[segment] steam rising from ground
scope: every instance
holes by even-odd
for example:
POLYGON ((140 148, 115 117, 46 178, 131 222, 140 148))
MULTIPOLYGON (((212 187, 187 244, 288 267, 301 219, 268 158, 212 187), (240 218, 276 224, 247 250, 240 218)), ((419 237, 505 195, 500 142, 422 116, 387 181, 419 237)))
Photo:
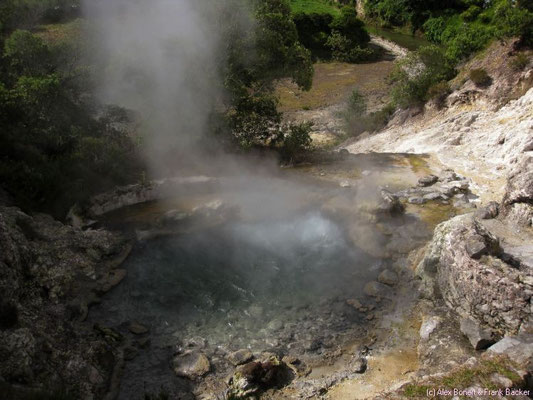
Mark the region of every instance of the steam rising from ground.
POLYGON ((220 31, 221 24, 236 23, 244 29, 250 28, 251 22, 239 1, 231 0, 201 1, 189 0, 86 0, 84 4, 84 11, 93 23, 94 52, 90 55, 98 66, 98 89, 104 102, 118 105, 140 112, 142 121, 142 136, 146 142, 147 156, 155 174, 167 173, 165 165, 170 159, 189 153, 196 148, 198 140, 207 132, 210 112, 221 95, 219 70, 220 58, 223 54, 220 31), (225 20, 227 15, 240 16, 230 22, 225 20))

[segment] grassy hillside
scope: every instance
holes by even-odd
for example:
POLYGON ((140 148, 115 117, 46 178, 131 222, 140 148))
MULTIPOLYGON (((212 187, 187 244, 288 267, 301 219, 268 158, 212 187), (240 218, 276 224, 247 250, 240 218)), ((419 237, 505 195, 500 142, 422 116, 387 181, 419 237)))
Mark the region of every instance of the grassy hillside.
POLYGON ((293 13, 297 13, 301 12, 309 14, 312 13, 328 13, 334 15, 339 14, 339 9, 331 2, 327 0, 290 0, 290 5, 293 13))

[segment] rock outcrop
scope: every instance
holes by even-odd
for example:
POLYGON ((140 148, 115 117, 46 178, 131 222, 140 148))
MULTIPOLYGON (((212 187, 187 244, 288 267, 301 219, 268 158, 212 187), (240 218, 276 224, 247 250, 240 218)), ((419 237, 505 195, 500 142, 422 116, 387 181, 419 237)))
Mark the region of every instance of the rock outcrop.
POLYGON ((507 181, 506 190, 501 206, 502 210, 502 214, 515 223, 522 226, 533 226, 533 157, 529 156, 524 158, 515 168, 510 174, 507 181))
POLYGON ((422 291, 428 298, 441 297, 449 307, 463 318, 469 318, 484 327, 491 330, 497 335, 515 333, 531 324, 532 320, 532 308, 530 300, 533 293, 532 269, 518 266, 502 250, 498 239, 471 215, 462 215, 436 226, 433 239, 426 251, 425 257, 417 269, 417 273, 422 279, 422 291))
POLYGON ((118 282, 117 276, 123 276, 116 267, 129 252, 130 245, 118 236, 109 232, 89 230, 83 232, 62 224, 45 215, 30 216, 13 207, 0 207, 0 290, 2 294, 0 304, 0 379, 4 382, 3 389, 8 391, 8 398, 18 398, 20 389, 29 394, 33 388, 77 388, 75 392, 69 392, 73 397, 82 399, 103 398, 110 388, 119 353, 115 347, 99 333, 83 322, 91 303, 98 301, 98 297, 118 282))

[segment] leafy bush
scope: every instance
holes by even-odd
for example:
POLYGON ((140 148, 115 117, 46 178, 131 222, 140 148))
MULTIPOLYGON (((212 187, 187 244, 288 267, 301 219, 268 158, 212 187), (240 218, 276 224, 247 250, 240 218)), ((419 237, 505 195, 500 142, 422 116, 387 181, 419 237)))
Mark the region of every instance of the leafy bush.
POLYGON ((343 114, 347 130, 351 136, 355 136, 369 130, 369 132, 378 130, 384 127, 393 113, 395 109, 394 105, 390 104, 375 112, 368 113, 365 98, 360 94, 358 90, 354 90, 351 95, 348 101, 347 108, 343 114))
POLYGON ((521 71, 525 69, 525 68, 529 63, 529 58, 526 54, 522 53, 520 53, 510 59, 509 64, 512 69, 516 71, 521 71))
POLYGON ((334 19, 331 25, 332 32, 327 39, 326 44, 331 50, 331 54, 333 59, 346 62, 358 62, 370 60, 374 55, 371 49, 367 48, 370 37, 364 26, 363 22, 357 18, 356 10, 352 7, 342 7, 340 16, 334 19))
POLYGON ((433 43, 437 43, 437 44, 442 42, 442 35, 444 31, 446 26, 446 22, 445 18, 441 16, 442 17, 428 19, 423 25, 423 29, 428 40, 433 43))
POLYGON ((476 86, 483 87, 487 86, 491 84, 492 80, 486 71, 487 70, 481 69, 473 69, 469 71, 469 77, 470 79, 476 86))
POLYGON ((292 16, 297 29, 300 43, 311 51, 312 55, 319 58, 328 59, 331 57, 331 51, 326 42, 331 33, 331 29, 330 25, 333 21, 333 17, 330 13, 319 14, 315 13, 309 14, 303 13, 299 13, 292 16))
POLYGON ((336 31, 334 31, 329 37, 326 43, 331 49, 332 59, 339 61, 353 63, 367 61, 373 58, 374 54, 372 50, 368 48, 364 48, 354 44, 353 42, 343 35, 336 31))
POLYGON ((482 11, 481 7, 480 7, 476 5, 471 5, 467 10, 462 13, 461 14, 461 18, 466 21, 474 21, 482 11))
POLYGON ((466 24, 447 28, 442 34, 443 43, 447 45, 447 49, 446 53, 447 57, 455 63, 457 63, 479 50, 483 49, 496 34, 496 28, 492 26, 487 26, 480 24, 466 24))
POLYGON ((445 55, 442 49, 433 45, 421 48, 396 64, 394 71, 391 75, 391 80, 395 83, 392 92, 392 99, 394 104, 402 108, 407 108, 411 106, 423 104, 427 100, 429 88, 439 82, 449 80, 454 76, 455 72, 454 68, 445 55))
POLYGON ((284 132, 282 145, 280 151, 284 160, 289 161, 297 154, 309 149, 312 142, 310 135, 312 124, 307 122, 300 124, 291 124, 288 128, 288 132, 284 132))

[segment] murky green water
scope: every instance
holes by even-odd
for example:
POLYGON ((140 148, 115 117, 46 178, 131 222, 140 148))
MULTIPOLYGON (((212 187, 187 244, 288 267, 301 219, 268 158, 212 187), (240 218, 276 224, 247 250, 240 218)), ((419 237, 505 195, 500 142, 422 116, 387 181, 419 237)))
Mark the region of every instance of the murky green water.
POLYGON ((392 30, 370 25, 366 25, 367 30, 372 34, 382 37, 391 41, 409 50, 413 51, 418 49, 419 47, 428 45, 431 43, 424 38, 419 36, 405 34, 392 30))

